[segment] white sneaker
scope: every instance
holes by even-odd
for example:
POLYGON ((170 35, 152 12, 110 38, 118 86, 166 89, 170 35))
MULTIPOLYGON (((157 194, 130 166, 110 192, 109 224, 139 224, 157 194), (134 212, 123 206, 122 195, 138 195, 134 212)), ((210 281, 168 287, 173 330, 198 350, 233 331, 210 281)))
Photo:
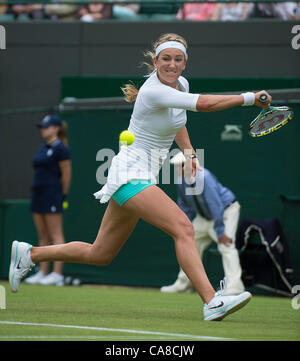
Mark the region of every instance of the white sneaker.
POLYGON ((238 310, 246 305, 250 300, 252 296, 249 292, 244 292, 238 295, 234 296, 225 296, 226 288, 225 290, 224 284, 226 284, 226 281, 221 281, 221 290, 217 292, 212 300, 208 304, 204 304, 203 309, 204 321, 219 321, 228 315, 238 310))
POLYGON ((64 284, 64 277, 61 275, 54 272, 51 272, 51 273, 44 277, 39 283, 41 285, 50 285, 63 286, 64 284))
POLYGON ((34 285, 39 284, 41 280, 45 277, 44 273, 41 271, 39 271, 33 275, 29 277, 24 280, 25 283, 34 285))
POLYGON ((11 256, 11 260, 9 272, 9 281, 11 288, 12 292, 17 292, 22 278, 32 269, 34 265, 31 261, 29 256, 29 252, 32 247, 29 243, 15 241, 12 243, 11 256))

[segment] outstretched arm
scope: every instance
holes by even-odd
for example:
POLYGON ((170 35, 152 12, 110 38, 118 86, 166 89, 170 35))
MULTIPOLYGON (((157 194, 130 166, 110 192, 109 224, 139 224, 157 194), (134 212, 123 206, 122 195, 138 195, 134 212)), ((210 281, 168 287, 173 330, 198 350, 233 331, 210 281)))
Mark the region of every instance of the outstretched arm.
MULTIPOLYGON (((224 110, 232 107, 244 105, 244 99, 243 95, 211 95, 199 95, 196 106, 196 110, 203 112, 210 112, 224 110)), ((255 96, 253 105, 263 108, 261 107, 269 107, 272 97, 264 90, 253 94, 255 96), (266 93, 269 97, 269 102, 264 104, 259 101, 260 94, 266 93)))

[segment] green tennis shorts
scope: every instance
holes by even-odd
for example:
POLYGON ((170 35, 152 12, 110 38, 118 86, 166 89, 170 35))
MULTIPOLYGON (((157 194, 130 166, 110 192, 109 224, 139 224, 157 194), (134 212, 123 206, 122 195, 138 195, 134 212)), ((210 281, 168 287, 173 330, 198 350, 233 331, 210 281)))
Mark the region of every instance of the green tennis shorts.
POLYGON ((154 184, 149 180, 133 180, 128 183, 123 185, 113 194, 111 198, 121 206, 129 199, 146 188, 154 184))

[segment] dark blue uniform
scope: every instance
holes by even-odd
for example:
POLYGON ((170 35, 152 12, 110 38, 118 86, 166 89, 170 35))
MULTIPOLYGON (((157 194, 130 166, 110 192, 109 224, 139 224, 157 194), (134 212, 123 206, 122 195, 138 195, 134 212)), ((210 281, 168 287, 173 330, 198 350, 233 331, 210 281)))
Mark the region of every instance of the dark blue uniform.
POLYGON ((33 159, 34 177, 32 192, 31 212, 36 213, 62 213, 62 208, 63 198, 61 180, 61 172, 58 163, 64 160, 70 159, 70 152, 60 140, 56 140, 50 145, 45 144, 40 147, 33 159))

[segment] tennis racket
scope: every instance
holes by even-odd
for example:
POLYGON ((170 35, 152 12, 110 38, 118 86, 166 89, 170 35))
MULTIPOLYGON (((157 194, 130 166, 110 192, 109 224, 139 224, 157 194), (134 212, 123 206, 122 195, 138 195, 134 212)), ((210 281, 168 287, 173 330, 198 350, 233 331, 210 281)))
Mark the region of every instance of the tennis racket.
MULTIPOLYGON (((289 122, 293 117, 293 112, 290 108, 286 106, 276 107, 270 106, 270 107, 262 109, 258 116, 250 123, 249 130, 249 134, 253 137, 260 137, 271 133, 277 130, 289 122)), ((260 103, 264 103, 268 102, 268 98, 267 94, 262 94, 259 99, 260 103)))

